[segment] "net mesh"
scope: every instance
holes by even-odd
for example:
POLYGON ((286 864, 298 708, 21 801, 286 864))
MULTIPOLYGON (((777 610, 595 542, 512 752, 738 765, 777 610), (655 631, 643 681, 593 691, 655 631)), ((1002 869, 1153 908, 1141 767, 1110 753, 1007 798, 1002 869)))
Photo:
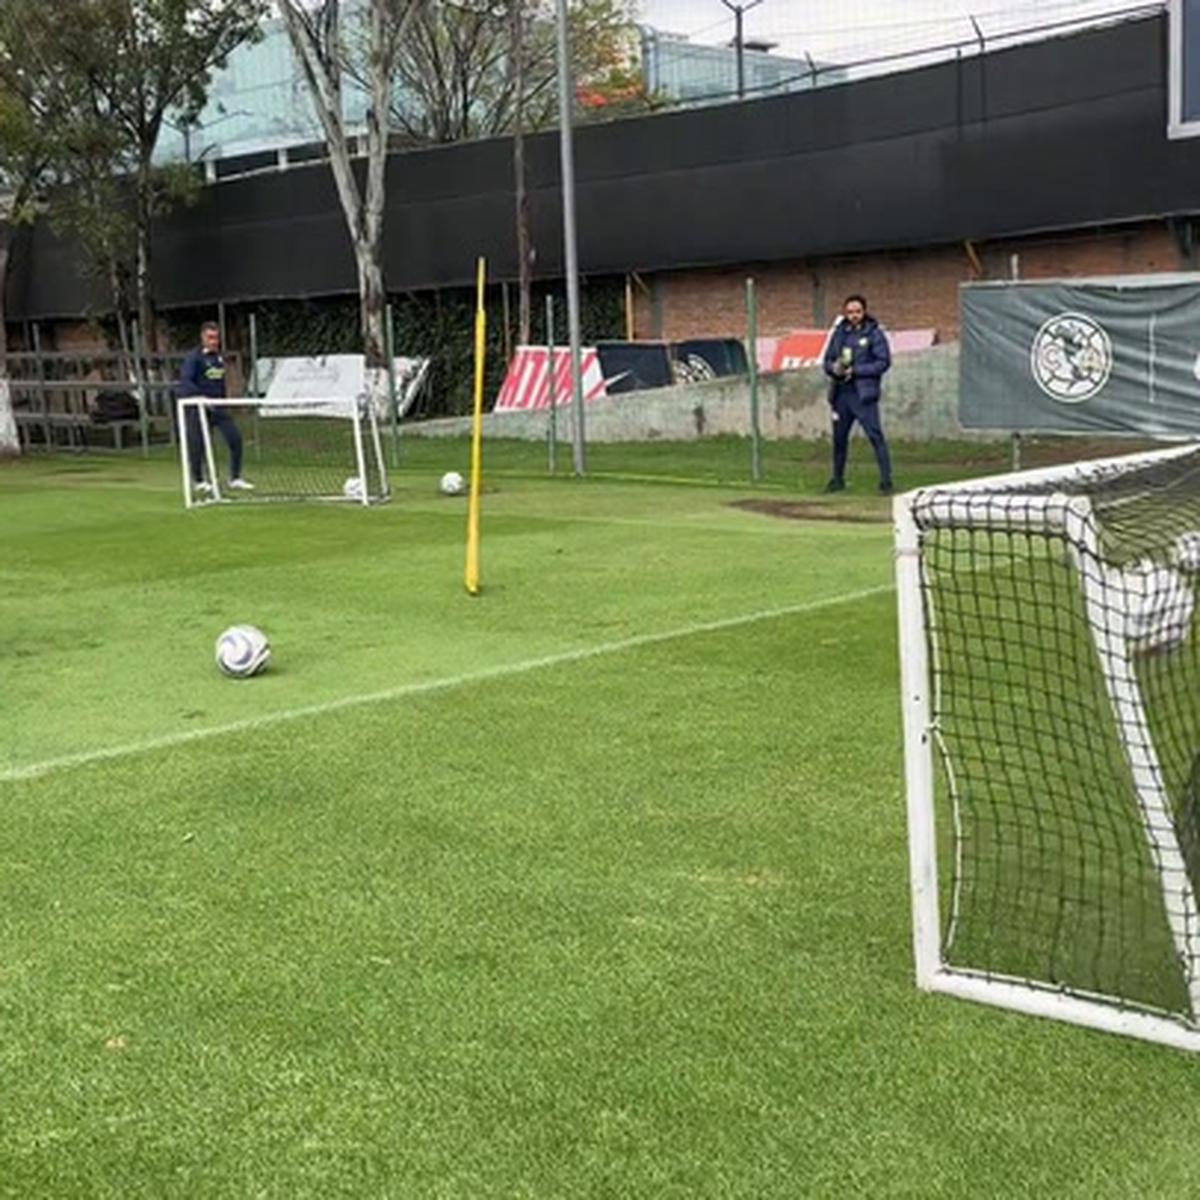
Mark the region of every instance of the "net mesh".
POLYGON ((1194 1021, 1188 986, 1197 973, 1195 894, 1200 872, 1200 677, 1193 596, 1200 564, 1200 450, 1143 460, 1137 466, 1095 465, 1063 479, 1020 481, 971 493, 931 490, 914 512, 921 535, 922 583, 932 687, 932 731, 940 770, 935 801, 938 834, 942 955, 945 965, 1194 1021))
MULTIPOLYGON (((237 489, 221 485, 221 500, 242 503, 270 501, 337 500, 361 503, 365 494, 367 501, 377 502, 388 498, 388 485, 376 420, 368 406, 352 401, 290 401, 284 405, 239 400, 224 402, 243 438, 243 476, 253 485, 252 489, 237 489)), ((209 439, 218 474, 223 475, 223 462, 228 451, 219 428, 210 428, 209 439)))

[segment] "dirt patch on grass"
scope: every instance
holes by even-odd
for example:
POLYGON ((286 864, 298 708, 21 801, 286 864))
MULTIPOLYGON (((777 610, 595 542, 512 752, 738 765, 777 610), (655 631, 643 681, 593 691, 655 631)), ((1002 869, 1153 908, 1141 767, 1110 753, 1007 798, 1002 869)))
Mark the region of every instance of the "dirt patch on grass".
POLYGON ((764 499, 748 499, 730 502, 730 507, 767 516, 790 520, 828 521, 861 524, 887 524, 890 520, 890 508, 881 506, 878 510, 868 510, 864 508, 851 508, 843 503, 825 503, 818 501, 788 501, 764 499))

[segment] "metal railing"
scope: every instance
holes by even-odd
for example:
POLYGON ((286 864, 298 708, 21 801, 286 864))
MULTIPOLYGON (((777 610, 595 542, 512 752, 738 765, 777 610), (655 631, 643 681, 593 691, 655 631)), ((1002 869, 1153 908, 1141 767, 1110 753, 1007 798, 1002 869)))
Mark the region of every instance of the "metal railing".
MULTIPOLYGON (((972 30, 971 36, 934 37, 927 43, 834 60, 826 53, 819 58, 806 52, 784 56, 747 52, 751 76, 755 64, 771 63, 773 78, 765 82, 745 81, 740 92, 734 76, 735 48, 725 48, 729 85, 701 92, 690 88, 686 94, 674 97, 665 91, 655 99, 655 107, 662 110, 711 104, 722 104, 841 83, 986 53, 1024 42, 1044 40, 1100 26, 1158 17, 1166 11, 1166 0, 1146 0, 1142 3, 1120 5, 1097 13, 1009 26, 989 32, 985 17, 966 16, 972 30), (784 63, 794 64, 793 71, 781 75, 777 68, 784 63)), ((657 35, 652 31, 643 31, 643 55, 674 56, 676 76, 683 76, 689 54, 699 67, 709 68, 722 48, 657 35)), ((643 62, 643 69, 648 79, 662 81, 666 73, 661 62, 643 62)))
MULTIPOLYGON (((6 354, 14 414, 24 449, 121 449, 138 441, 145 453, 153 442, 175 444, 175 427, 173 407, 182 353, 133 356, 116 352, 76 352, 19 351, 6 354)), ((235 379, 241 379, 240 355, 227 352, 226 365, 235 379)))

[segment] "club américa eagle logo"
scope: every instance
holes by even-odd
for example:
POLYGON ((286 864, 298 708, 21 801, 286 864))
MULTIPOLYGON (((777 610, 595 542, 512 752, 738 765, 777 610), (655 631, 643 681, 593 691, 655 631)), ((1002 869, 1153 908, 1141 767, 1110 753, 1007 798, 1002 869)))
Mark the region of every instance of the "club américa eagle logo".
POLYGON ((1081 403, 1097 395, 1107 383, 1113 366, 1112 344, 1108 333, 1096 320, 1082 313, 1063 312, 1045 321, 1033 339, 1030 356, 1032 374, 1040 389, 1053 400, 1069 404, 1081 403))

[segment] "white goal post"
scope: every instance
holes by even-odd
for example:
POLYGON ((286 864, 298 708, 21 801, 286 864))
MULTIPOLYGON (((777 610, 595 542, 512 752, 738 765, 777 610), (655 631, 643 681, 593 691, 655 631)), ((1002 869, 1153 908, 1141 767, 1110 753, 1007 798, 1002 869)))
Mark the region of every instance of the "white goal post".
POLYGON ((894 506, 905 764, 916 976, 920 987, 1192 1050, 1200 1050, 1200 655, 1195 596, 1200 582, 1200 447, 1185 447, 917 490, 897 497, 894 506))
POLYGON ((216 400, 199 396, 177 400, 181 478, 184 502, 188 508, 225 502, 316 500, 368 505, 388 500, 390 493, 377 416, 365 397, 317 398, 232 398, 216 400), (241 457, 240 478, 233 479, 234 458, 241 457))

